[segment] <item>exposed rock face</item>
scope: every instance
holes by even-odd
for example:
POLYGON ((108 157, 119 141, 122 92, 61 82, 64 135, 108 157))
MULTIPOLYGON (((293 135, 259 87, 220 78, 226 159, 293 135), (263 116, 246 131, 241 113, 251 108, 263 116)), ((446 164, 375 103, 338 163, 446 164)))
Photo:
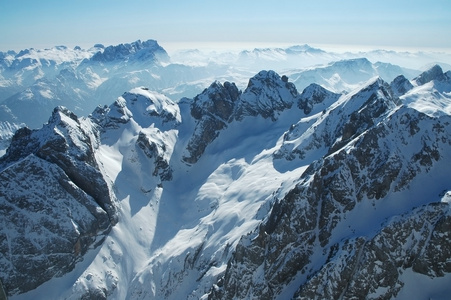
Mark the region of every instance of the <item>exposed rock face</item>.
MULTIPOLYGON (((451 219, 449 204, 428 204, 400 217, 395 217, 385 225, 383 221, 395 215, 400 208, 409 211, 409 207, 428 202, 430 196, 416 197, 415 203, 409 202, 410 194, 423 189, 417 186, 414 192, 409 190, 429 176, 439 179, 443 174, 442 164, 448 159, 451 148, 451 120, 449 116, 435 119, 413 109, 399 106, 386 83, 378 80, 356 94, 344 97, 320 119, 315 132, 303 132, 312 135, 308 145, 304 151, 316 148, 324 156, 311 164, 301 177, 298 185, 283 198, 275 203, 266 221, 254 232, 242 238, 225 273, 210 293, 210 299, 241 299, 246 298, 273 299, 281 295, 298 299, 313 298, 370 298, 380 296, 386 299, 396 297, 403 287, 399 277, 409 270, 432 277, 440 277, 449 272, 450 266, 447 262, 451 254, 451 243, 440 240, 450 234, 445 228, 451 219), (368 224, 380 224, 380 231, 372 232, 368 224), (433 252, 440 257, 435 262, 430 258, 433 252), (392 208, 385 208, 389 201, 392 208), (323 151, 318 145, 326 146, 323 151)), ((428 185, 429 191, 434 190, 437 197, 448 183, 442 179, 428 185)))
POLYGON ((335 102, 341 95, 329 91, 317 84, 313 83, 304 89, 299 99, 298 103, 298 107, 303 110, 306 115, 311 113, 314 106, 318 104, 326 102, 323 109, 327 107, 331 103, 335 102))
POLYGON ((179 109, 175 103, 164 95, 150 91, 145 88, 135 88, 130 91, 125 93, 120 97, 110 106, 97 107, 91 115, 91 117, 100 127, 103 132, 109 129, 118 129, 123 124, 129 123, 132 119, 142 127, 148 127, 154 124, 159 128, 163 129, 176 127, 181 121, 179 109))
MULTIPOLYGON (((317 159, 328 152, 330 153, 335 151, 373 125, 383 118, 389 110, 397 106, 398 102, 397 98, 394 98, 388 85, 380 79, 371 82, 364 88, 356 93, 347 95, 341 98, 341 104, 324 111, 320 117, 313 124, 307 123, 303 120, 293 126, 285 133, 282 147, 275 152, 275 158, 279 158, 284 157, 290 160, 297 159, 309 161, 312 159, 317 159)), ((337 99, 337 95, 332 93, 322 93, 328 97, 325 101, 330 103, 337 99)))
POLYGON ((191 164, 196 162, 204 152, 206 147, 218 136, 220 131, 231 121, 236 102, 241 93, 237 88, 234 83, 225 82, 223 86, 220 82, 214 82, 209 88, 204 90, 203 93, 194 98, 191 108, 191 114, 197 121, 195 131, 188 144, 187 149, 189 154, 183 158, 184 161, 191 164))
POLYGON ((1 249, 1 275, 5 288, 9 294, 26 292, 33 289, 55 276, 61 276, 69 272, 83 256, 89 248, 94 247, 101 241, 111 228, 112 223, 107 213, 97 204, 95 200, 82 189, 73 183, 62 169, 33 155, 29 155, 24 159, 8 168, 0 173, 1 180, 0 193, 1 199, 0 208, 2 212, 1 249), (39 188, 33 187, 30 182, 40 182, 39 188))
POLYGON ((222 85, 221 83, 216 81, 217 82, 212 83, 209 88, 204 90, 203 93, 195 97, 192 106, 191 114, 195 119, 199 120, 205 115, 213 115, 221 119, 226 122, 229 122, 234 110, 235 103, 241 94, 240 92, 234 83, 226 82, 222 85))
POLYGON ((415 82, 419 85, 422 85, 429 82, 433 80, 440 81, 447 80, 447 76, 445 72, 444 74, 442 68, 438 65, 436 65, 424 72, 414 79, 412 80, 415 82))
POLYGON ((172 179, 172 170, 169 165, 170 156, 168 158, 167 152, 166 145, 163 141, 159 142, 159 140, 152 139, 151 137, 144 132, 141 131, 138 136, 138 138, 136 143, 139 148, 142 149, 145 154, 149 159, 153 159, 153 164, 154 168, 151 172, 153 176, 159 176, 163 181, 167 181, 172 179))
POLYGON ((406 78, 402 75, 398 75, 390 84, 390 86, 393 92, 394 96, 399 97, 403 95, 413 88, 413 86, 411 82, 406 78))
POLYGON ((153 60, 168 61, 169 57, 165 50, 154 40, 149 40, 142 42, 139 40, 129 44, 120 44, 116 46, 109 46, 100 51, 93 55, 91 60, 101 62, 126 61, 131 60, 144 61, 148 60, 152 61, 153 60))
POLYGON ((322 298, 335 299, 342 297, 346 299, 357 298, 376 298, 390 299, 395 298, 403 288, 402 275, 410 270, 431 277, 439 277, 451 272, 451 267, 446 258, 450 256, 451 245, 449 241, 451 221, 451 217, 448 204, 440 203, 417 208, 410 213, 393 220, 371 239, 361 237, 354 239, 348 239, 332 246, 326 262, 323 266, 305 285, 301 286, 294 296, 294 299, 318 299, 322 298), (333 282, 333 285, 326 286, 324 282, 333 282))
POLYGON ((294 84, 282 79, 278 74, 273 71, 260 71, 257 75, 250 79, 247 87, 241 96, 237 104, 235 115, 235 119, 239 120, 246 116, 255 116, 260 115, 265 118, 277 119, 277 113, 286 109, 291 108, 292 104, 297 102, 299 95, 294 84))
POLYGON ((31 130, 27 128, 23 128, 18 131, 13 138, 11 145, 7 150, 6 154, 0 160, 0 168, 4 169, 14 163, 32 154, 51 163, 56 165, 62 169, 73 182, 94 198, 103 209, 110 214, 112 220, 116 219, 114 205, 107 186, 99 170, 94 155, 94 149, 97 145, 97 132, 93 127, 88 124, 83 124, 78 120, 77 116, 63 107, 56 107, 50 120, 41 130, 31 130))
POLYGON ((142 151, 148 159, 152 160, 152 166, 151 174, 156 177, 158 176, 163 181, 172 180, 172 170, 169 164, 173 148, 167 146, 167 142, 172 138, 165 133, 168 131, 178 127, 181 122, 181 117, 179 108, 172 100, 161 94, 151 91, 146 88, 135 88, 119 97, 111 106, 97 107, 91 116, 92 120, 99 126, 102 133, 108 133, 108 131, 123 130, 126 128, 136 134, 136 147, 142 151))
POLYGON ((221 130, 228 126, 226 125, 235 120, 241 120, 247 116, 260 116, 266 119, 277 120, 279 113, 291 107, 295 103, 299 102, 299 95, 293 83, 289 82, 286 76, 282 78, 273 71, 261 71, 257 75, 250 79, 247 88, 241 93, 233 83, 225 82, 223 86, 218 82, 214 83, 201 94, 194 98, 191 110, 191 114, 197 121, 195 131, 188 144, 187 148, 188 154, 184 156, 183 161, 191 164, 195 163, 204 152, 206 147, 219 135, 221 130))
POLYGON ((48 123, 40 130, 20 129, 14 136, 6 154, 0 160, 0 208, 2 215, 1 243, 2 255, 0 261, 2 272, 0 276, 8 293, 24 292, 33 289, 54 276, 60 276, 70 271, 90 247, 97 245, 105 236, 118 219, 114 197, 100 172, 94 156, 94 149, 97 145, 97 131, 86 121, 81 122, 73 113, 62 107, 57 107, 48 123))
POLYGON ((349 102, 354 102, 363 101, 363 105, 357 110, 353 111, 343 125, 340 124, 341 132, 336 132, 336 141, 329 151, 333 152, 344 144, 347 143, 374 125, 388 114, 387 113, 396 108, 396 106, 400 104, 397 98, 395 98, 388 84, 379 79, 374 82, 374 83, 363 89, 356 95, 350 98, 349 102))

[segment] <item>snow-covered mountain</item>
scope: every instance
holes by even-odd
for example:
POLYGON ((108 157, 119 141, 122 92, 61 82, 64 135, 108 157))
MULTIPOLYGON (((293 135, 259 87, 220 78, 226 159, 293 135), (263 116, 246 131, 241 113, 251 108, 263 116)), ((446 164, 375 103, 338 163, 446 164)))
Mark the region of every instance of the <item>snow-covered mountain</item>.
POLYGON ((87 117, 78 117, 67 108, 57 107, 46 125, 39 129, 23 128, 16 132, 6 153, 0 160, 0 210, 2 215, 0 231, 0 281, 10 299, 32 299, 44 296, 48 299, 220 299, 397 298, 428 297, 446 299, 450 292, 451 176, 451 75, 435 66, 411 81, 399 76, 389 83, 375 76, 348 93, 338 94, 317 84, 308 85, 300 94, 293 82, 273 71, 259 71, 242 91, 235 83, 215 81, 197 96, 176 102, 147 88, 133 88, 109 106, 99 106, 87 117))
POLYGON ((397 76, 402 75, 408 78, 412 78, 419 74, 417 70, 412 70, 388 63, 377 62, 373 64, 366 58, 356 58, 352 59, 341 60, 322 65, 318 65, 298 71, 291 71, 288 73, 293 80, 298 89, 303 89, 312 83, 316 83, 326 88, 339 93, 344 92, 349 92, 375 76, 379 76, 390 83, 397 76))
POLYGON ((171 63, 167 52, 154 40, 138 41, 132 43, 106 47, 102 45, 95 45, 92 49, 84 50, 78 47, 71 49, 61 46, 50 49, 38 50, 31 49, 22 51, 18 54, 14 52, 0 53, 0 120, 16 124, 23 123, 32 128, 40 128, 47 120, 48 116, 55 106, 64 106, 80 115, 88 115, 97 105, 103 105, 112 101, 119 95, 137 86, 145 86, 157 91, 163 92, 176 99, 187 96, 193 97, 200 92, 215 78, 219 79, 227 75, 227 66, 214 63, 204 66, 193 66, 171 63))
MULTIPOLYGON (((78 113, 86 114, 94 109, 97 105, 102 104, 95 97, 97 91, 102 91, 102 85, 111 85, 107 80, 113 80, 117 76, 124 76, 134 71, 151 68, 169 60, 166 51, 153 40, 144 42, 138 41, 132 43, 106 47, 98 45, 88 50, 83 50, 79 48, 71 49, 64 47, 58 47, 37 51, 33 49, 21 52, 14 56, 10 54, 3 57, 2 79, 0 93, 4 98, 2 104, 0 114, 2 120, 12 122, 22 122, 33 128, 39 128, 46 120, 49 114, 55 106, 65 106, 78 113), (13 90, 12 95, 8 90, 13 90)), ((126 87, 128 82, 124 79, 119 88, 126 87)), ((116 95, 122 93, 113 89, 116 95)), ((133 84, 140 84, 136 80, 133 84)), ((108 93, 102 97, 109 97, 108 93)))
POLYGON ((377 51, 350 53, 337 53, 323 50, 305 45, 300 45, 283 48, 256 48, 252 50, 208 52, 197 50, 173 51, 170 56, 155 40, 139 41, 111 46, 96 45, 89 49, 73 48, 59 46, 49 49, 26 49, 17 53, 13 51, 0 52, 0 120, 18 125, 23 123, 32 128, 40 128, 55 106, 64 106, 79 115, 88 115, 96 106, 110 103, 119 95, 138 86, 144 86, 167 95, 174 101, 187 97, 194 97, 213 81, 232 81, 241 89, 245 88, 249 77, 263 69, 271 69, 291 77, 298 90, 302 90, 313 82, 335 92, 349 92, 374 76, 379 76, 386 81, 391 81, 399 74, 411 79, 421 73, 419 66, 441 60, 451 62, 450 56, 442 53, 413 53, 377 51), (410 67, 414 61, 415 68, 410 67))

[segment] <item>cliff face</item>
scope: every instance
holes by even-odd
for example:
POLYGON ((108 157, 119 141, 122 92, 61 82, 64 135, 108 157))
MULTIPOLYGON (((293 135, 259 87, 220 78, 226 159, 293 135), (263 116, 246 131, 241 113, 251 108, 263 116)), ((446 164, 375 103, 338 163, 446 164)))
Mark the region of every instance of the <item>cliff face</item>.
POLYGON ((197 121, 195 131, 187 146, 188 154, 184 157, 184 161, 191 164, 196 162, 211 142, 216 139, 222 130, 227 127, 230 122, 242 120, 247 117, 252 116, 259 116, 276 121, 280 113, 298 102, 299 94, 293 83, 288 82, 288 77, 281 77, 273 71, 261 71, 257 75, 250 79, 247 88, 242 92, 238 90, 235 84, 227 82, 223 85, 217 82, 213 83, 210 87, 194 98, 191 108, 191 114, 197 121))
POLYGON ((94 153, 98 141, 96 128, 88 121, 79 119, 71 112, 63 108, 56 108, 48 123, 41 130, 20 129, 14 136, 6 154, 1 159, 0 208, 2 212, 1 249, 2 280, 5 288, 10 293, 22 293, 33 289, 55 276, 61 276, 72 270, 77 262, 81 260, 89 248, 98 246, 118 220, 115 198, 99 169, 94 153))

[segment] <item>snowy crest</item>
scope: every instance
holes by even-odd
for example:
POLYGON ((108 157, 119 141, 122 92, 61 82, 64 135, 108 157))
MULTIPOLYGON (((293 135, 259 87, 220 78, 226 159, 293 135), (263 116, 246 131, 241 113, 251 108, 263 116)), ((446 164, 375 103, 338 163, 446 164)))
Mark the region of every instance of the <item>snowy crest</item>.
POLYGON ((390 86, 393 92, 393 94, 397 97, 401 97, 399 96, 403 95, 413 88, 413 86, 411 82, 406 78, 402 75, 398 75, 390 84, 390 86))
POLYGON ((13 136, 11 145, 7 150, 3 161, 11 163, 28 155, 40 151, 43 153, 50 149, 53 149, 61 153, 65 153, 94 166, 97 164, 92 156, 94 151, 93 147, 97 145, 95 129, 88 123, 82 123, 75 114, 64 107, 56 107, 48 121, 40 130, 31 130, 27 128, 22 128, 13 136))
POLYGON ((187 145, 186 153, 183 158, 183 161, 192 164, 196 162, 204 152, 207 146, 217 138, 222 130, 235 120, 241 121, 247 117, 256 117, 258 116, 275 121, 281 113, 291 107, 298 102, 299 95, 294 84, 288 82, 288 77, 284 76, 280 77, 275 71, 261 71, 257 75, 250 79, 247 87, 244 92, 239 91, 234 83, 226 82, 223 85, 217 81, 212 84, 199 95, 194 98, 191 107, 191 114, 197 121, 195 129, 193 134, 187 145))
POLYGON ((413 82, 416 86, 403 95, 401 99, 406 105, 426 114, 432 117, 446 116, 451 114, 451 72, 449 71, 444 74, 440 66, 437 65, 419 75, 413 82))
POLYGON ((419 76, 412 80, 418 85, 423 85, 429 82, 434 80, 437 81, 442 81, 448 79, 446 75, 443 73, 442 68, 438 65, 434 65, 434 66, 420 74, 419 76))
POLYGON ((178 106, 171 100, 165 96, 156 92, 152 92, 145 88, 137 88, 132 90, 128 93, 126 93, 121 97, 125 100, 127 107, 132 115, 134 120, 143 128, 148 127, 154 122, 157 122, 157 125, 162 125, 167 124, 170 126, 175 126, 180 123, 181 119, 178 106), (159 119, 161 123, 155 121, 159 119))
MULTIPOLYGON (((250 293, 253 297, 284 298, 340 298, 359 298, 363 294, 389 298, 408 294, 418 281, 410 277, 430 279, 440 285, 449 280, 449 269, 444 263, 449 255, 442 255, 444 237, 450 237, 447 228, 451 222, 449 203, 439 203, 449 187, 449 168, 442 164, 450 159, 450 116, 430 117, 401 103, 391 95, 388 85, 377 78, 354 93, 343 96, 319 117, 318 122, 310 127, 305 126, 299 133, 317 137, 308 142, 303 162, 309 165, 295 187, 274 203, 267 219, 252 233, 242 238, 224 274, 211 290, 209 297, 217 299, 246 298, 250 293), (307 151, 315 148, 316 156, 307 151), (400 280, 410 287, 399 285, 400 280), (331 276, 335 286, 329 285, 331 276), (380 259, 382 252, 386 259, 380 259), (380 280, 388 283, 381 285, 380 280)), ((433 284, 426 293, 434 293, 433 284)), ((451 247, 450 242, 445 242, 447 248, 451 247)), ((441 292, 448 290, 442 286, 441 292)))
POLYGON ((125 93, 120 97, 109 107, 98 107, 91 115, 94 120, 103 127, 108 128, 117 128, 122 124, 128 123, 132 119, 139 127, 146 128, 152 126, 156 126, 160 128, 172 128, 177 126, 181 121, 181 117, 178 105, 164 95, 154 92, 142 87, 133 89, 129 92, 125 93))
POLYGON ((305 114, 315 114, 320 111, 328 107, 337 100, 340 96, 340 94, 337 94, 330 91, 317 84, 313 83, 305 88, 301 94, 298 101, 298 107, 303 110, 305 114), (321 103, 323 105, 317 105, 321 103))

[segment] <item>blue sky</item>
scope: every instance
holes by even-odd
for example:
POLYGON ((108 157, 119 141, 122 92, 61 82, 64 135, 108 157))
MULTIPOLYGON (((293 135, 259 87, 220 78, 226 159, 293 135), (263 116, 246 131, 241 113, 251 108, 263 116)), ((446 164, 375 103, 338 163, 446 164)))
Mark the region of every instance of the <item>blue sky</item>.
POLYGON ((238 0, 220 1, 192 0, 188 1, 156 0, 73 0, 69 1, 53 0, 0 0, 0 51, 30 48, 47 48, 57 45, 90 47, 99 42, 106 45, 131 42, 137 40, 155 39, 164 47, 169 44, 182 43, 196 47, 197 43, 220 43, 224 44, 241 43, 261 45, 287 44, 336 45, 341 46, 356 45, 378 48, 400 48, 419 49, 428 48, 451 49, 451 0, 398 0, 394 1, 330 0, 305 1, 299 0, 270 1, 264 0, 254 1, 238 0))

